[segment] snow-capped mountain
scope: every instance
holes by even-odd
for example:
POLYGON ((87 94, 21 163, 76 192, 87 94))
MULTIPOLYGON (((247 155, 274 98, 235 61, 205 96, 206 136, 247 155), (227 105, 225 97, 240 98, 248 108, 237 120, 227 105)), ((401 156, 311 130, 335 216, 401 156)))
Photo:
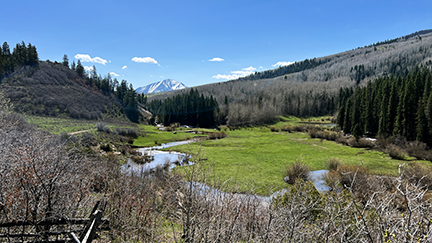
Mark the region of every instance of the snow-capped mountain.
POLYGON ((178 81, 171 79, 167 79, 151 84, 150 84, 146 86, 137 88, 136 92, 139 93, 156 93, 169 91, 183 89, 188 87, 184 85, 184 84, 178 81))

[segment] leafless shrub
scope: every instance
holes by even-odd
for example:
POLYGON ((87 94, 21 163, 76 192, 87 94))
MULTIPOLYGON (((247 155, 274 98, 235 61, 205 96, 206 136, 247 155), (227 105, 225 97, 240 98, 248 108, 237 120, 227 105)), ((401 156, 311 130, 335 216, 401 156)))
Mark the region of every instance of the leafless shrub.
POLYGON ((293 127, 293 131, 298 132, 307 132, 308 130, 308 126, 304 125, 297 125, 299 126, 295 126, 293 127))
POLYGON ((308 132, 311 138, 318 138, 325 139, 331 141, 335 141, 342 136, 342 134, 338 132, 334 131, 323 130, 322 128, 317 126, 314 126, 309 128, 308 132))
POLYGON ((213 140, 216 139, 221 139, 227 137, 227 133, 225 132, 212 132, 208 133, 204 133, 207 134, 207 139, 213 140))
POLYGON ((138 164, 144 164, 149 163, 154 160, 154 156, 150 155, 147 153, 146 152, 142 153, 137 151, 133 149, 129 150, 129 152, 132 156, 131 157, 132 161, 133 161, 138 164))
POLYGON ((166 128, 165 126, 165 131, 176 131, 176 127, 167 126, 166 128))
POLYGON ((313 129, 309 129, 308 132, 309 136, 312 138, 323 138, 324 134, 323 132, 315 128, 311 128, 313 129))
POLYGON ((323 138, 330 141, 334 141, 339 137, 341 136, 341 133, 340 133, 333 131, 324 131, 323 138))
POLYGON ((333 157, 332 157, 326 162, 326 166, 329 171, 333 170, 336 171, 340 165, 341 166, 343 164, 341 160, 337 158, 333 157))
POLYGON ((273 132, 279 132, 280 130, 281 129, 275 126, 271 126, 269 127, 272 133, 273 132))
POLYGON ((389 144, 386 149, 388 153, 392 158, 400 160, 404 160, 406 158, 407 154, 402 148, 394 144, 389 144))
POLYGON ((323 178, 323 179, 328 187, 329 187, 330 191, 337 191, 340 187, 341 175, 338 171, 334 170, 331 170, 325 174, 323 178))
MULTIPOLYGON (((28 126, 10 122, 6 120, 0 127, 0 146, 2 153, 0 160, 0 204, 4 207, 0 217, 0 222, 21 220, 34 222, 46 219, 66 217, 73 217, 80 214, 80 209, 90 196, 91 185, 96 179, 102 177, 105 172, 99 171, 101 167, 91 159, 84 157, 75 147, 65 146, 57 139, 28 126)), ((0 112, 0 120, 9 116, 0 112)))
POLYGON ((335 139, 337 140, 334 140, 338 143, 345 145, 349 145, 349 138, 346 136, 341 136, 335 139))
POLYGON ((412 162, 410 163, 404 167, 404 171, 403 176, 406 180, 415 185, 423 186, 423 187, 428 189, 432 189, 432 170, 428 167, 417 162, 412 162))
POLYGON ((348 141, 349 145, 353 147, 362 148, 373 148, 375 147, 375 143, 374 141, 362 138, 358 139, 354 138, 350 138, 348 141))
POLYGON ((298 160, 297 160, 292 164, 286 167, 285 172, 285 181, 289 184, 294 184, 297 179, 301 179, 306 180, 310 171, 310 169, 307 165, 303 163, 301 156, 298 160))
POLYGON ((118 133, 117 134, 124 136, 127 136, 133 138, 137 138, 139 134, 137 130, 132 128, 122 128, 118 127, 114 130, 118 133))
POLYGON ((338 167, 338 171, 341 175, 341 183, 343 187, 352 187, 354 188, 363 183, 368 174, 368 172, 366 168, 362 166, 358 166, 348 165, 343 164, 339 166, 338 167))
POLYGON ((429 158, 430 157, 429 153, 431 153, 427 150, 427 146, 426 144, 419 141, 411 141, 413 142, 409 142, 406 147, 406 151, 408 154, 409 155, 414 157, 420 160, 424 160, 429 158))
POLYGON ((290 125, 285 125, 280 128, 281 130, 282 131, 291 133, 293 131, 293 127, 290 125))
POLYGON ((109 126, 104 126, 103 128, 103 132, 107 133, 111 133, 111 130, 109 126))

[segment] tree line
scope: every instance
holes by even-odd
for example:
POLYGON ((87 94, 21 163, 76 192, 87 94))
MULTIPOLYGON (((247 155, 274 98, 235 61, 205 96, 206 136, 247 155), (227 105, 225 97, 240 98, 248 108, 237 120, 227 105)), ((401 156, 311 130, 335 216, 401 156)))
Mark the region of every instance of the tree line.
MULTIPOLYGON (((128 84, 126 80, 119 81, 111 78, 109 74, 104 77, 97 73, 95 65, 90 72, 86 72, 84 67, 78 59, 77 65, 74 60, 70 66, 68 56, 64 54, 62 63, 55 62, 53 63, 47 60, 48 65, 40 65, 36 47, 30 44, 26 45, 24 41, 17 44, 11 53, 8 42, 4 42, 0 49, 0 79, 7 83, 8 87, 12 88, 20 83, 25 83, 35 85, 40 89, 54 89, 59 88, 58 92, 63 92, 61 87, 68 80, 59 80, 62 79, 71 79, 76 83, 94 92, 100 93, 109 99, 116 98, 121 105, 123 113, 133 122, 139 122, 140 114, 138 107, 138 100, 145 102, 145 98, 137 94, 133 88, 132 84, 128 84), (37 86, 38 82, 46 84, 51 82, 55 86, 37 86), (26 76, 31 79, 22 80, 20 76, 26 76), (57 65, 62 65, 68 68, 68 70, 63 69, 57 65), (43 68, 42 72, 38 72, 40 68, 43 68), (77 74, 72 74, 69 70, 73 71, 77 74), (17 70, 21 75, 16 75, 17 70), (62 76, 58 71, 63 72, 62 76), (47 72, 52 74, 47 76, 47 72), (5 81, 5 77, 10 77, 5 81)), ((43 101, 36 104, 44 114, 55 115, 59 112, 68 112, 71 117, 80 118, 84 117, 90 119, 100 118, 100 112, 94 112, 81 117, 82 112, 74 110, 71 106, 69 110, 63 106, 58 108, 44 107, 54 102, 43 101)), ((12 89, 12 92, 17 94, 17 98, 22 98, 23 90, 12 89)), ((56 100, 56 97, 51 97, 52 101, 56 100)), ((52 95, 57 92, 47 92, 52 95)), ((22 105, 28 106, 25 101, 22 105)), ((107 98, 100 102, 106 102, 107 98)), ((116 101, 114 105, 119 105, 116 101)), ((80 90, 80 94, 84 91, 80 90)), ((18 106, 17 109, 22 109, 18 106)))
POLYGON ((30 44, 26 45, 24 41, 20 43, 17 43, 15 47, 11 53, 11 51, 8 43, 5 41, 2 46, 0 52, 0 78, 7 74, 14 72, 16 68, 25 65, 37 65, 38 61, 38 54, 35 46, 30 44))
MULTIPOLYGON (((96 66, 95 68, 94 64, 90 72, 86 72, 83 66, 79 59, 76 65, 74 60, 69 69, 76 71, 79 76, 85 79, 85 85, 98 88, 103 94, 107 96, 114 95, 119 101, 122 105, 126 116, 133 122, 138 122, 140 117, 140 113, 138 107, 138 100, 145 101, 144 97, 139 97, 140 95, 136 93, 134 88, 132 84, 128 84, 124 79, 119 82, 115 77, 113 80, 110 74, 104 77, 97 73, 96 66)), ((67 56, 65 53, 62 64, 67 67, 69 67, 69 61, 67 56)))
POLYGON ((249 80, 264 79, 277 77, 303 71, 306 70, 314 68, 318 66, 326 63, 330 61, 332 59, 319 58, 321 59, 314 58, 312 59, 304 59, 306 60, 300 62, 296 62, 290 65, 282 66, 272 70, 268 70, 261 72, 256 72, 245 77, 239 78, 239 80, 249 80))
POLYGON ((381 137, 399 136, 411 141, 417 140, 431 145, 432 125, 432 73, 430 69, 425 67, 418 67, 405 76, 397 76, 383 77, 379 78, 374 82, 369 82, 366 86, 353 89, 340 89, 339 96, 339 102, 340 106, 337 121, 338 125, 342 128, 345 133, 351 133, 356 136, 369 135, 381 137))
POLYGON ((203 127, 211 127, 218 125, 217 120, 217 115, 219 111, 217 100, 212 97, 205 97, 196 90, 190 89, 189 93, 179 95, 163 100, 152 100, 147 106, 151 112, 157 116, 158 120, 166 126, 170 125, 172 123, 177 123, 203 127))

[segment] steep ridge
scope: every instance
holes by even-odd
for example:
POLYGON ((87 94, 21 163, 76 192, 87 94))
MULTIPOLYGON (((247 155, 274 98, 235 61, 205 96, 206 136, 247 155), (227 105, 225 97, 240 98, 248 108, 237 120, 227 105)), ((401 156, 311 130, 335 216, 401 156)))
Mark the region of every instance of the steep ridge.
POLYGON ((68 116, 73 118, 96 119, 100 118, 104 115, 116 116, 121 115, 121 105, 116 98, 111 95, 105 95, 97 88, 86 83, 85 79, 81 77, 74 71, 58 63, 39 61, 38 65, 32 66, 23 66, 11 74, 1 80, 0 90, 7 99, 8 97, 13 105, 13 109, 17 112, 36 115, 57 116, 68 116))

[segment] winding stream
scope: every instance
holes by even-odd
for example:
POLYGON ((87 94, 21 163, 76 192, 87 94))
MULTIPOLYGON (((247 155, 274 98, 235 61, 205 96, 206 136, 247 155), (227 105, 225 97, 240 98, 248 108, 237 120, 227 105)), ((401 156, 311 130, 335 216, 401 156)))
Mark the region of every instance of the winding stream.
POLYGON ((147 156, 151 156, 154 158, 151 162, 144 164, 138 164, 130 159, 128 159, 127 163, 122 166, 122 171, 125 173, 131 173, 129 172, 137 173, 154 170, 157 166, 165 166, 167 163, 170 169, 170 170, 176 166, 177 162, 181 161, 189 155, 183 153, 172 151, 162 151, 161 149, 167 148, 175 146, 188 144, 198 141, 193 139, 191 140, 181 141, 168 143, 157 146, 136 149, 138 153, 139 151, 143 155, 147 156))
MULTIPOLYGON (((154 170, 157 166, 169 166, 170 170, 176 166, 178 161, 183 161, 188 155, 183 153, 170 151, 162 151, 161 149, 167 148, 175 146, 189 144, 190 143, 197 142, 197 140, 191 140, 167 143, 162 145, 158 146, 143 148, 136 150, 144 155, 153 157, 153 160, 151 162, 144 164, 138 164, 129 159, 127 163, 122 166, 122 171, 125 173, 134 173, 138 174, 146 171, 150 171, 154 170)), ((311 171, 309 174, 309 178, 314 184, 318 191, 323 192, 330 190, 325 184, 323 177, 328 171, 326 170, 319 170, 317 171, 311 171)), ((257 196, 266 202, 270 202, 272 198, 288 190, 284 189, 274 193, 270 197, 265 197, 257 196)), ((210 188, 203 184, 198 183, 194 183, 194 187, 200 190, 207 190, 210 188)), ((216 191, 218 189, 210 189, 216 191)), ((243 194, 239 194, 240 197, 243 194)))

